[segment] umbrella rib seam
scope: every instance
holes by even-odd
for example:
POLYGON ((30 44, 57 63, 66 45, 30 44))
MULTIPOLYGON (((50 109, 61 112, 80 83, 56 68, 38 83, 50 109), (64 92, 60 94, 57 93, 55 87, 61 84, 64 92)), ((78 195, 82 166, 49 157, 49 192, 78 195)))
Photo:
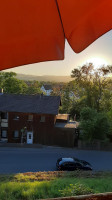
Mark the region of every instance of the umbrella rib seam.
POLYGON ((65 38, 65 33, 63 24, 61 15, 58 4, 57 0, 55 0, 58 11, 61 23, 64 35, 65 38))

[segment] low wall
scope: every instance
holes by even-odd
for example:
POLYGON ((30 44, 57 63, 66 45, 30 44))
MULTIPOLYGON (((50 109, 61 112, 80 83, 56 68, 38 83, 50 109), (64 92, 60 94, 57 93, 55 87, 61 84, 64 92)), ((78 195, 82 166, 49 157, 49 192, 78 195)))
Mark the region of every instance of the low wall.
POLYGON ((101 193, 99 194, 87 195, 83 195, 71 197, 56 198, 54 198, 48 199, 51 200, 112 200, 112 193, 101 193))
POLYGON ((108 151, 112 151, 112 143, 106 142, 108 143, 99 141, 91 142, 92 143, 88 142, 79 140, 78 143, 78 149, 91 150, 97 150, 108 151))

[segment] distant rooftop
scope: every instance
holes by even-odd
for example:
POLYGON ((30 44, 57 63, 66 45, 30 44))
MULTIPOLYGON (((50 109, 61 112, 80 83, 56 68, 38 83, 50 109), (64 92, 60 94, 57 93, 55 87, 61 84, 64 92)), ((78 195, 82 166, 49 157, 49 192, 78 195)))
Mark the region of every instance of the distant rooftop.
POLYGON ((60 128, 77 128, 78 126, 78 122, 72 121, 70 121, 66 123, 60 123, 56 122, 55 127, 60 128))
POLYGON ((61 120, 59 121, 65 120, 66 121, 67 120, 68 122, 69 118, 69 114, 59 114, 56 116, 56 120, 58 121, 61 120))
POLYGON ((47 90, 52 90, 52 86, 50 85, 46 85, 48 84, 44 85, 43 85, 46 91, 47 90))

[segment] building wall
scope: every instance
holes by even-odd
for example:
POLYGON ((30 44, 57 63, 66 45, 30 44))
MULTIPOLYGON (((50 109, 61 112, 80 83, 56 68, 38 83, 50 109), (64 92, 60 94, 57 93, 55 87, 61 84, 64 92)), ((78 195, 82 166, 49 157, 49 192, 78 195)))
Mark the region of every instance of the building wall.
POLYGON ((47 132, 54 127, 55 120, 55 116, 53 115, 47 115, 31 114, 29 115, 33 115, 33 120, 31 121, 28 120, 28 115, 30 114, 20 113, 9 113, 8 130, 8 142, 20 142, 21 140, 21 129, 24 129, 22 128, 27 127, 27 131, 32 131, 33 133, 34 140, 33 143, 38 143, 43 142, 46 140, 46 136, 47 132), (14 138, 13 133, 16 130, 20 131, 19 132, 19 138, 14 138), (41 122, 41 116, 45 116, 45 122, 41 122), (18 115, 19 119, 15 119, 15 115, 17 117, 18 115))
POLYGON ((74 147, 75 135, 75 130, 71 128, 60 128, 54 127, 53 134, 48 138, 50 138, 49 143, 49 145, 54 145, 64 147, 74 147))
POLYGON ((0 112, 0 140, 5 142, 6 141, 7 143, 7 137, 8 123, 8 113, 6 112, 0 112), (4 133, 3 132, 5 132, 5 136, 4 133))
POLYGON ((38 114, 33 114, 33 119, 32 121, 28 121, 28 115, 30 114, 20 113, 9 113, 8 130, 8 142, 13 143, 20 143, 21 141, 21 129, 24 129, 22 128, 27 127, 27 131, 29 132, 29 131, 33 132, 33 143, 36 143, 46 145, 52 145, 68 147, 74 147, 75 134, 75 130, 72 128, 56 128, 55 126, 56 116, 52 115, 44 115, 42 116, 45 116, 45 122, 41 122, 41 117, 42 115, 38 114), (16 130, 20 131, 19 132, 19 136, 18 138, 14 138, 13 133, 16 130), (19 119, 14 119, 16 115, 16 118, 18 115, 19 119))

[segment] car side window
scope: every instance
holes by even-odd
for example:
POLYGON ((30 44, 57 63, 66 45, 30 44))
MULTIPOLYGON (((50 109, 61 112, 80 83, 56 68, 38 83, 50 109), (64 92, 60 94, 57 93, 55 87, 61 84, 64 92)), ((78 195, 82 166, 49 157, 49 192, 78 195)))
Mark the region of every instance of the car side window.
POLYGON ((75 163, 75 166, 77 167, 81 167, 83 166, 79 163, 75 163))
POLYGON ((63 165, 66 169, 67 168, 69 167, 69 163, 65 162, 67 163, 63 163, 63 165))
POLYGON ((68 163, 63 163, 63 166, 67 167, 68 165, 68 163))
POLYGON ((75 166, 74 163, 69 163, 69 165, 68 163, 69 167, 74 167, 75 166))

